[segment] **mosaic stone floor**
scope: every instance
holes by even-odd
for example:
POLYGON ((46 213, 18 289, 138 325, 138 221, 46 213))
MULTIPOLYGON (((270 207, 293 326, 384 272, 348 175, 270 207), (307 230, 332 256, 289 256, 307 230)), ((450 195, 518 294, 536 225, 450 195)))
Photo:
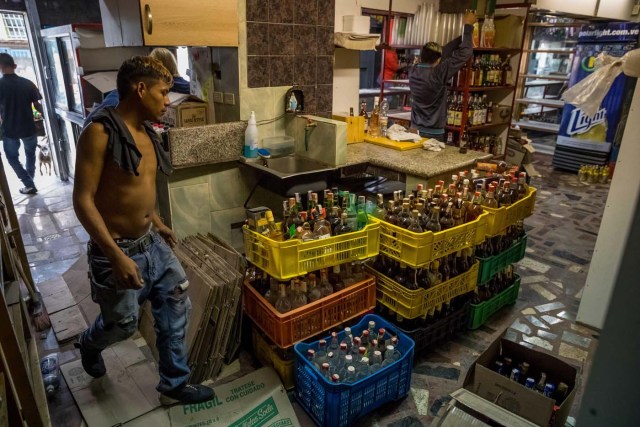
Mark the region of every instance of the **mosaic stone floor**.
MULTIPOLYGON (((383 407, 361 421, 360 426, 428 426, 440 407, 448 401, 447 395, 460 387, 468 368, 478 355, 507 327, 508 338, 527 346, 560 355, 580 371, 579 391, 574 402, 573 417, 577 413, 593 353, 597 345, 597 332, 574 323, 608 192, 608 185, 584 185, 579 183, 575 175, 554 171, 551 167, 551 156, 536 154, 533 162, 543 177, 532 179, 532 185, 539 189, 535 213, 525 221, 529 238, 525 259, 519 263, 518 272, 522 277, 521 290, 516 304, 497 313, 480 329, 463 333, 416 357, 411 391, 406 399, 383 407)), ((17 195, 14 199, 34 279, 39 284, 64 273, 83 251, 88 237, 73 214, 71 199, 72 184, 59 182, 55 177, 37 177, 38 195, 29 197, 17 195)), ((77 426, 83 422, 68 389, 64 387, 49 404, 56 425, 77 426)), ((39 344, 40 349, 48 352, 57 349, 57 344, 52 334, 48 334, 39 344)), ((78 355, 68 345, 60 349, 62 361, 75 359, 78 355)), ((17 189, 19 185, 11 170, 6 168, 11 188, 17 189)), ((309 419, 300 414, 302 425, 312 425, 309 419)))

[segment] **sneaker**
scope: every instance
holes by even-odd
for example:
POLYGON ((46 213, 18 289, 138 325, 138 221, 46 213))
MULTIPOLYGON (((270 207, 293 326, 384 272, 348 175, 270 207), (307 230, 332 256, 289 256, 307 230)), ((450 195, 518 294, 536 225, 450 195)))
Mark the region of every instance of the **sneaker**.
POLYGON ((215 395, 214 391, 209 387, 197 384, 186 384, 175 389, 165 392, 161 392, 160 401, 163 405, 171 405, 177 403, 183 403, 188 404, 204 402, 213 399, 215 395))
POLYGON ((74 343, 74 347, 79 349, 81 354, 81 359, 82 365, 86 373, 95 378, 100 378, 106 374, 106 368, 102 357, 100 352, 86 350, 82 345, 82 340, 81 338, 76 342, 74 343))
POLYGON ((33 195, 37 193, 37 189, 34 187, 22 187, 24 188, 20 188, 19 191, 22 194, 29 195, 33 195))

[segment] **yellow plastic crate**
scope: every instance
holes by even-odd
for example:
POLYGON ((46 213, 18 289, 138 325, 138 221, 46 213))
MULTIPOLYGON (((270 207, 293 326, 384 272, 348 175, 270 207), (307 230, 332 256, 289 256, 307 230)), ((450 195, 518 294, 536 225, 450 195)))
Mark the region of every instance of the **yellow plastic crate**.
POLYGON ((391 310, 399 314, 406 319, 412 319, 426 316, 429 311, 451 300, 456 297, 472 291, 476 289, 479 265, 477 261, 468 271, 434 287, 427 289, 410 290, 372 268, 368 267, 369 271, 377 277, 377 301, 391 310))
POLYGON ((529 187, 529 192, 524 198, 509 206, 498 208, 490 208, 484 207, 484 211, 487 212, 486 223, 486 236, 495 236, 511 225, 515 224, 519 220, 521 220, 533 214, 537 190, 533 187, 529 187))
POLYGON ((253 325, 252 332, 254 354, 258 361, 264 366, 269 366, 273 367, 280 377, 285 388, 285 389, 290 390, 295 388, 294 371, 294 354, 292 349, 287 352, 291 354, 290 360, 283 360, 276 352, 275 345, 269 343, 267 338, 253 325))
POLYGON ((412 267, 421 267, 437 259, 465 248, 482 243, 485 238, 485 218, 489 215, 483 212, 477 219, 468 223, 439 232, 435 233, 428 231, 421 233, 412 232, 384 221, 372 218, 380 224, 380 252, 412 267))
POLYGON ((270 275, 280 280, 285 280, 304 275, 310 272, 352 261, 361 260, 377 255, 379 251, 379 222, 369 224, 359 231, 333 237, 305 242, 298 239, 292 239, 281 242, 270 239, 261 234, 251 230, 245 225, 243 229, 245 250, 246 256, 250 262, 270 275))

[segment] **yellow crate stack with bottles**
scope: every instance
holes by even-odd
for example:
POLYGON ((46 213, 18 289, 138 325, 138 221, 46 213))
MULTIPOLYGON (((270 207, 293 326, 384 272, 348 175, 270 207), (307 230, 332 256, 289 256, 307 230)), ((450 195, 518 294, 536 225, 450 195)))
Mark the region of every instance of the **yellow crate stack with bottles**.
POLYGON ((246 257, 254 267, 244 283, 243 301, 245 313, 254 323, 253 334, 254 350, 261 363, 274 366, 287 388, 293 388, 293 345, 339 326, 372 310, 376 304, 376 278, 365 270, 364 260, 377 255, 379 250, 379 224, 367 220, 364 197, 356 199, 355 194, 334 190, 325 190, 322 201, 326 206, 319 205, 317 193, 307 192, 307 210, 303 210, 302 199, 299 194, 283 202, 283 221, 276 224, 272 211, 266 208, 249 209, 247 223, 243 228, 246 257))

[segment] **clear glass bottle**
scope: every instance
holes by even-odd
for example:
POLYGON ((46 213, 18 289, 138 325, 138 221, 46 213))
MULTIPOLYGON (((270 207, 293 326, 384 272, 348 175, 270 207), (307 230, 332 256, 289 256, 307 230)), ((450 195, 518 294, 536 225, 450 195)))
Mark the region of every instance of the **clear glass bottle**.
POLYGON ((277 279, 276 279, 272 277, 270 279, 270 287, 265 294, 264 297, 271 305, 275 307, 276 301, 277 301, 279 296, 278 283, 277 279))
POLYGON ((376 372, 382 368, 382 361, 383 363, 382 355, 381 351, 377 350, 375 350, 371 358, 370 373, 371 374, 375 373, 376 372))
POLYGON ((321 273, 321 280, 319 286, 320 291, 323 298, 328 296, 332 294, 333 292, 333 287, 329 281, 328 278, 328 273, 326 269, 322 269, 320 275, 321 273))
POLYGON ((327 362, 327 344, 326 340, 322 339, 320 339, 318 344, 318 348, 316 351, 316 359, 317 359, 319 363, 323 363, 327 362))
POLYGON ((347 384, 353 383, 357 380, 355 367, 353 366, 348 366, 346 370, 346 373, 343 382, 347 384))
POLYGON ((379 119, 380 127, 380 132, 381 136, 386 137, 387 135, 388 118, 389 104, 385 98, 383 98, 380 104, 380 115, 379 119))
POLYGON ((319 218, 315 221, 313 230, 314 238, 319 239, 323 239, 331 237, 331 224, 326 220, 322 210, 322 205, 316 205, 319 213, 319 218))
POLYGON ((332 352, 335 354, 339 349, 339 344, 338 335, 335 331, 331 333, 331 341, 327 349, 328 352, 332 352))
POLYGON ((286 286, 284 283, 280 283, 279 288, 279 296, 275 304, 276 310, 282 313, 286 313, 292 309, 290 300, 287 294, 286 290, 286 286))
POLYGON ((308 277, 308 289, 307 298, 308 302, 313 302, 318 300, 322 298, 322 291, 318 288, 317 283, 316 277, 314 273, 310 273, 308 277))
POLYGON ((353 344, 353 337, 352 332, 350 327, 346 327, 344 330, 344 337, 342 341, 341 340, 341 345, 344 344, 347 346, 347 352, 350 352, 352 348, 353 344))
POLYGON ((331 368, 329 363, 326 362, 322 364, 321 368, 321 372, 324 378, 328 380, 329 381, 331 381, 331 377, 330 368, 331 368))
POLYGON ((308 241, 314 240, 314 235, 308 222, 304 222, 302 226, 297 228, 297 238, 303 241, 303 242, 308 241))
POLYGON ((482 25, 482 29, 480 41, 480 47, 487 48, 493 48, 495 40, 495 32, 496 32, 493 15, 485 15, 484 21, 482 25))

